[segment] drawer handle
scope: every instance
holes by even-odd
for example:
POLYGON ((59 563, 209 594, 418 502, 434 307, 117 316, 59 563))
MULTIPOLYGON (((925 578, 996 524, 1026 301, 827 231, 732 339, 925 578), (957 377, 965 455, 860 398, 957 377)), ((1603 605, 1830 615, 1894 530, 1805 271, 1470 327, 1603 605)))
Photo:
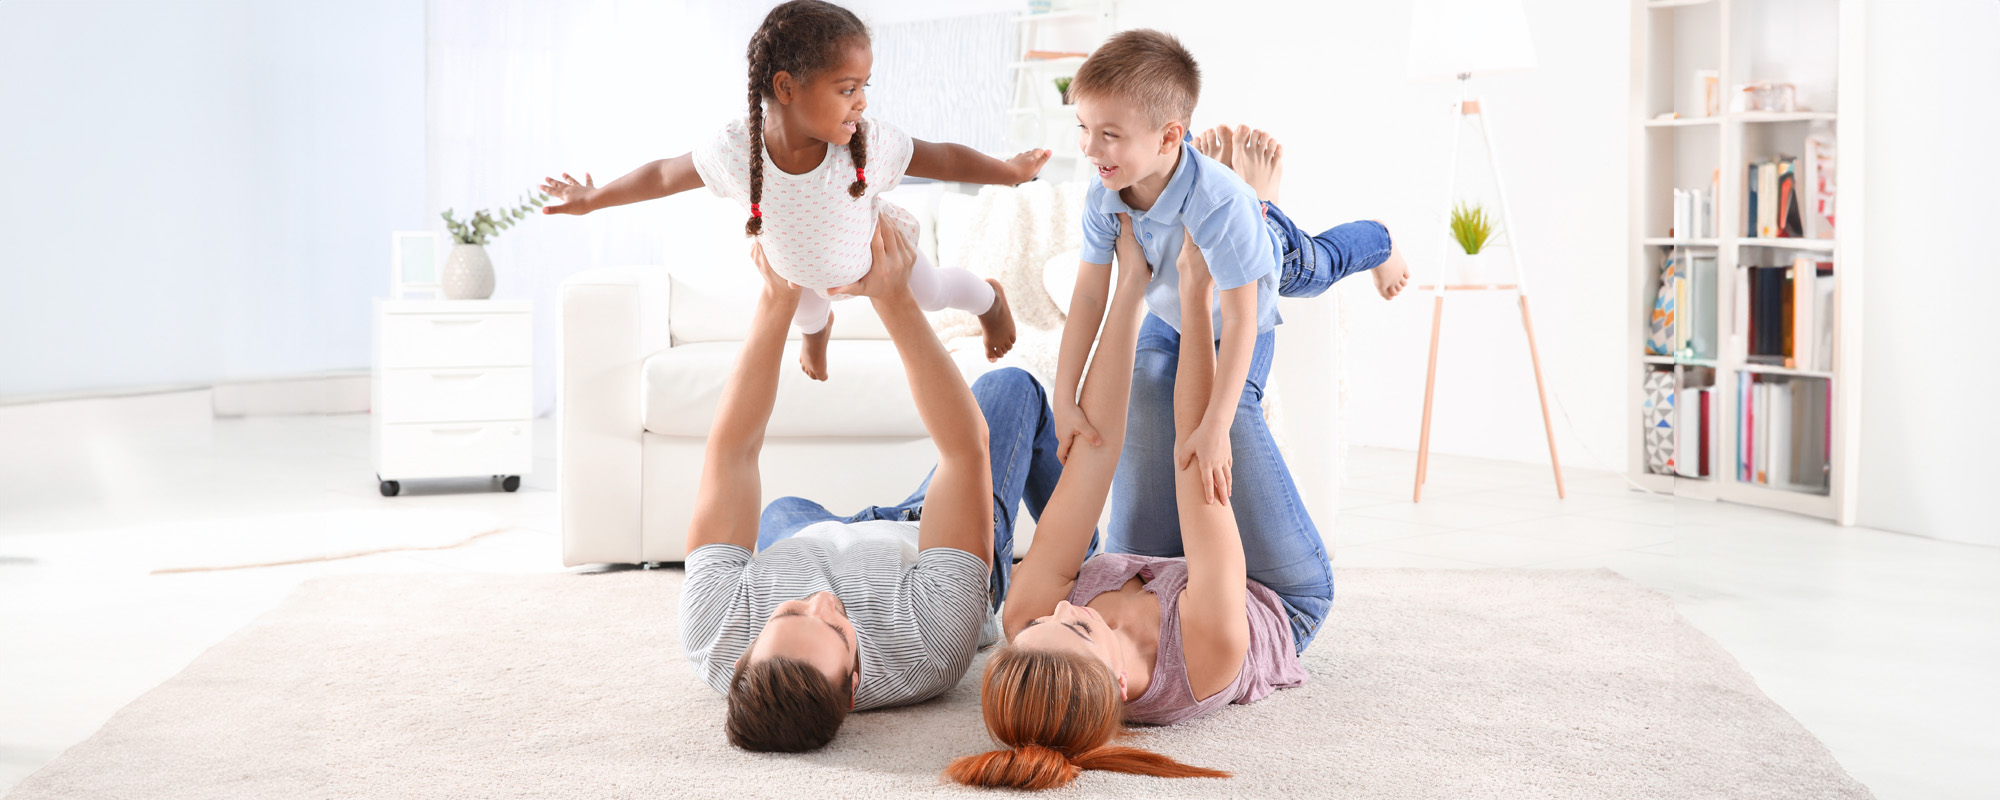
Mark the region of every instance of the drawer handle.
POLYGON ((429 321, 436 325, 469 325, 482 323, 484 319, 474 318, 465 319, 459 318, 433 318, 429 321))
POLYGON ((446 436, 458 436, 478 434, 484 431, 485 427, 470 427, 468 428, 445 429, 437 428, 432 428, 431 432, 437 435, 446 436))
POLYGON ((477 373, 431 373, 431 377, 436 380, 457 380, 474 379, 482 377, 486 374, 484 371, 477 373))

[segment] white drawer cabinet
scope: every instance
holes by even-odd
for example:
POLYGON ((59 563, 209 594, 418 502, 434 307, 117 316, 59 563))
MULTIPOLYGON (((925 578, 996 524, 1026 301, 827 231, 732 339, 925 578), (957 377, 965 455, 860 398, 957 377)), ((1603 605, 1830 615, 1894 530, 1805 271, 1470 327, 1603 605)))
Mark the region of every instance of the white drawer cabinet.
POLYGON ((524 300, 376 300, 374 309, 373 412, 374 465, 382 495, 395 496, 402 480, 486 475, 495 476, 506 491, 515 491, 532 464, 532 350, 530 304, 524 300))

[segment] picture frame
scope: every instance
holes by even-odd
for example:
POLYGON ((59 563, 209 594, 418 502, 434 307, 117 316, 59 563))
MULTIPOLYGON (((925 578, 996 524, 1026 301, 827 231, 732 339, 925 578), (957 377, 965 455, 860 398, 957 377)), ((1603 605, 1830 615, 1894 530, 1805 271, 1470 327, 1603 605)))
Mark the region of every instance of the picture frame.
POLYGON ((429 292, 433 296, 441 295, 441 276, 446 249, 443 235, 433 231, 397 231, 392 233, 391 271, 391 296, 400 299, 415 293, 429 292))

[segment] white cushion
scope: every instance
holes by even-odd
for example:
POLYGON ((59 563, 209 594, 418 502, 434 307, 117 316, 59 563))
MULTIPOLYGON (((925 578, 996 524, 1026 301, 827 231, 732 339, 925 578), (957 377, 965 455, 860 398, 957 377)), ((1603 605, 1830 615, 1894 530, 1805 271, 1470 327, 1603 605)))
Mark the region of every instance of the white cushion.
MULTIPOLYGON (((788 345, 779 366, 779 388, 767 432, 767 437, 926 437, 927 433, 916 410, 902 362, 890 340, 835 340, 829 343, 828 364, 831 380, 820 382, 809 379, 797 366, 797 343, 788 345)), ((704 437, 709 432, 722 390, 743 348, 740 340, 679 344, 648 357, 642 368, 641 402, 644 430, 661 435, 704 437)), ((968 384, 991 367, 974 347, 961 347, 951 354, 968 384)))
MULTIPOLYGON (((672 287, 668 317, 674 344, 741 341, 748 335, 748 325, 754 314, 761 281, 746 254, 740 263, 682 267, 671 270, 672 287)), ((871 304, 864 299, 841 299, 834 302, 833 339, 887 340, 888 336, 871 304)), ((788 335, 795 340, 799 336, 795 329, 788 335)))
POLYGON ((1043 265, 1041 277, 1044 287, 1055 306, 1067 317, 1069 310, 1069 304, 1072 298, 1080 265, 1080 248, 1057 254, 1051 258, 1043 265))

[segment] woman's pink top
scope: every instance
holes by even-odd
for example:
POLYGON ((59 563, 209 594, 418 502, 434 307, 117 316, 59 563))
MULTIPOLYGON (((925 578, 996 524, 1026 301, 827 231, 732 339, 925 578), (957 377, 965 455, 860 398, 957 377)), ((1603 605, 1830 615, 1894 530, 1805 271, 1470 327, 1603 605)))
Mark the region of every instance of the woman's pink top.
POLYGON ((1288 612, 1276 594, 1254 581, 1246 581, 1246 602, 1250 639, 1242 667, 1233 683, 1205 700, 1197 701, 1189 682, 1177 601, 1189 578, 1185 558, 1160 558, 1121 554, 1100 554, 1085 562, 1067 602, 1083 606, 1102 593, 1117 590, 1136 575, 1159 601, 1161 620, 1158 647, 1150 685, 1142 696, 1125 704, 1126 721, 1166 726, 1209 714, 1230 703, 1247 704, 1260 700, 1275 690, 1303 685, 1308 676, 1296 653, 1288 612))

